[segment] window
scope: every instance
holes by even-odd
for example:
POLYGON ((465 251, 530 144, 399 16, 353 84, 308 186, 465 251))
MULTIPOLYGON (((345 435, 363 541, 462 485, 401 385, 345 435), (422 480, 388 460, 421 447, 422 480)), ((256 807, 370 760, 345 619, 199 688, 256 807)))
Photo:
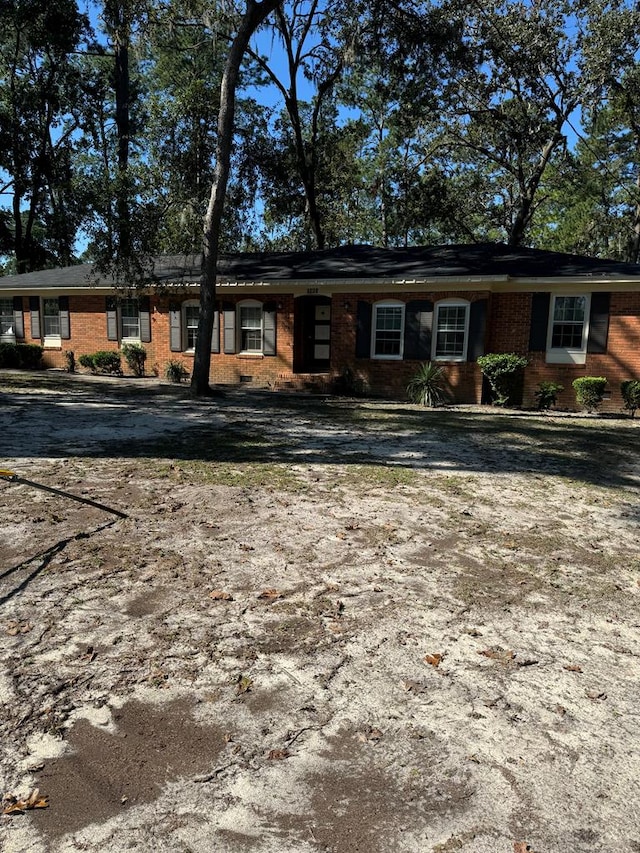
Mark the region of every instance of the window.
POLYGON ((195 351, 200 310, 199 303, 195 302, 188 302, 183 305, 184 317, 184 349, 187 351, 195 351))
POLYGON ((371 357, 381 359, 401 359, 403 354, 404 322, 405 307, 403 303, 396 303, 387 302, 374 304, 372 331, 372 346, 371 357))
POLYGON ((0 337, 15 337, 14 318, 13 301, 12 299, 2 298, 0 301, 0 337))
POLYGON ((131 339, 140 340, 140 320, 138 299, 127 298, 122 300, 120 304, 121 339, 131 339))
POLYGON ((435 329, 433 348, 433 355, 434 359, 464 361, 467 357, 467 353, 469 322, 469 302, 449 302, 445 301, 437 304, 436 308, 435 329))
POLYGON ((240 346, 240 352, 253 352, 262 353, 263 329, 263 318, 262 305, 255 303, 242 303, 238 306, 239 324, 240 346))
POLYGON ((59 302, 57 298, 45 298, 43 301, 43 330, 45 338, 57 338, 61 335, 59 302))
POLYGON ((589 310, 589 297, 585 295, 558 295, 552 297, 552 301, 547 339, 547 361, 558 363, 585 363, 589 310))

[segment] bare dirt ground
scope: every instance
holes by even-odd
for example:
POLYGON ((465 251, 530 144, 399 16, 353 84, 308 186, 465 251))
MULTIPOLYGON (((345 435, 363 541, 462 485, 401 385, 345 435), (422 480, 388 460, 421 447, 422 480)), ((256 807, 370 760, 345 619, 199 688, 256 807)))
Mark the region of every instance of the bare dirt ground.
POLYGON ((4 372, 0 376, 0 468, 122 511, 128 518, 0 479, 0 787, 5 807, 39 789, 50 805, 0 817, 0 847, 6 853, 160 851, 214 851, 218 853, 514 853, 640 852, 640 536, 640 422, 619 418, 500 412, 486 408, 430 411, 409 405, 237 391, 203 402, 189 400, 185 390, 157 383, 4 372))

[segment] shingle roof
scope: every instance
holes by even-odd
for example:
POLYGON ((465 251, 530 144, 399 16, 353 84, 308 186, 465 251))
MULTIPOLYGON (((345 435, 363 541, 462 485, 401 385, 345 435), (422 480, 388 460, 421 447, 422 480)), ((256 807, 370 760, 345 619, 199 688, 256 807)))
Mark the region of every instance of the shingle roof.
MULTIPOLYGON (((292 280, 355 279, 418 279, 444 277, 495 276, 516 278, 547 277, 583 277, 640 278, 640 265, 527 248, 512 248, 502 244, 485 243, 468 245, 447 245, 432 247, 380 248, 364 245, 351 245, 321 251, 303 252, 245 253, 222 255, 217 269, 222 280, 272 282, 292 280)), ((0 290, 63 288, 85 288, 93 285, 110 287, 114 282, 109 278, 96 276, 91 265, 79 265, 60 269, 45 270, 24 275, 0 277, 0 290)), ((156 257, 151 278, 156 283, 198 282, 200 275, 200 255, 175 255, 156 257)))

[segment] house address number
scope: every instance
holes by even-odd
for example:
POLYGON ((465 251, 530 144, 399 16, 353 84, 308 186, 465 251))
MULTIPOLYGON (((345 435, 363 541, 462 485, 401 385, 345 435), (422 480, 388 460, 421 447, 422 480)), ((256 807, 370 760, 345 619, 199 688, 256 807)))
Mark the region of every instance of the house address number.
POLYGON ((309 287, 311 288, 307 288, 307 295, 317 295, 319 292, 319 288, 315 287, 309 287))

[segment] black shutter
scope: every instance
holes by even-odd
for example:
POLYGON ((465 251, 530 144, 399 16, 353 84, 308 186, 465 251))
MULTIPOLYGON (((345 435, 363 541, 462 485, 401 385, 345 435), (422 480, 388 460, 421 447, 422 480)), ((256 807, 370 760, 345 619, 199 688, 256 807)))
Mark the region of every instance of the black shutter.
POLYGON ((587 353, 604 354, 607 350, 607 344, 609 324, 610 304, 610 292, 593 292, 591 298, 588 339, 587 348, 587 353))
POLYGON ((216 307, 214 310, 213 325, 211 343, 211 353, 217 354, 220 353, 220 312, 216 307))
POLYGON ((433 315, 433 303, 428 300, 415 300, 407 303, 405 313, 404 359, 411 360, 429 360, 431 356, 431 350, 433 315))
POLYGON ((223 308, 223 352, 227 354, 232 354, 236 352, 235 335, 235 310, 233 304, 228 303, 224 303, 223 308))
POLYGON ((61 339, 69 340, 71 336, 70 329, 69 296, 60 296, 58 300, 59 311, 60 333, 61 339))
POLYGON ((38 296, 29 296, 30 313, 31 335, 31 339, 41 339, 40 320, 40 300, 38 296))
POLYGON ((14 296, 13 301, 14 327, 15 335, 17 339, 24 339, 25 335, 24 328, 23 301, 21 296, 14 296))
POLYGON ((263 354, 267 356, 276 356, 276 307, 275 303, 268 303, 264 305, 263 314, 263 354))
POLYGON ((541 352, 546 351, 550 303, 550 293, 535 293, 532 295, 531 308, 531 315, 529 345, 529 351, 534 352, 541 352))
POLYGON ((356 350, 356 358, 369 358, 371 350, 371 335, 372 307, 370 303, 358 300, 357 307, 356 350))
POLYGON ((150 296, 142 296, 139 300, 139 311, 140 337, 141 341, 147 343, 151 342, 151 321, 150 300, 150 296))
POLYGON ((116 297, 106 297, 106 309, 107 331, 107 339, 111 341, 118 341, 117 303, 116 297))
POLYGON ((182 351, 182 331, 181 310, 180 306, 172 303, 169 307, 170 344, 170 350, 173 352, 178 352, 182 351))
POLYGON ((470 308, 469 333, 467 352, 467 361, 473 362, 477 361, 477 358, 484 355, 487 317, 488 299, 480 299, 471 303, 470 308))

